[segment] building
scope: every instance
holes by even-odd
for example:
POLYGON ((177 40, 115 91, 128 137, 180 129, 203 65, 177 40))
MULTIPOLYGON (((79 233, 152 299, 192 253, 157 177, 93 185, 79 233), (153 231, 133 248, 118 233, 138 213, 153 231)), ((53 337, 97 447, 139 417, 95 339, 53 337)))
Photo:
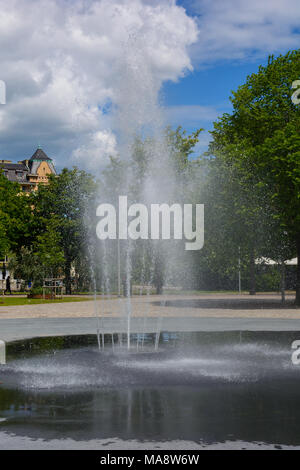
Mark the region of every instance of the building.
MULTIPOLYGON (((47 184, 49 180, 49 175, 53 174, 57 174, 51 158, 50 159, 41 148, 38 148, 29 160, 27 159, 14 163, 8 160, 0 160, 0 171, 6 176, 9 181, 16 182, 20 184, 22 191, 26 193, 37 190, 39 184, 47 184)), ((5 289, 5 279, 10 274, 6 267, 8 262, 7 257, 3 260, 0 260, 0 290, 5 289)), ((11 281, 11 286, 13 290, 18 290, 19 286, 18 281, 12 278, 11 281)))
POLYGON ((26 192, 35 191, 38 187, 39 184, 47 184, 49 179, 49 175, 53 174, 56 175, 56 171, 52 159, 48 157, 44 151, 39 147, 35 152, 30 159, 27 159, 14 163, 8 160, 0 160, 0 169, 9 181, 17 182, 21 185, 22 191, 26 192))

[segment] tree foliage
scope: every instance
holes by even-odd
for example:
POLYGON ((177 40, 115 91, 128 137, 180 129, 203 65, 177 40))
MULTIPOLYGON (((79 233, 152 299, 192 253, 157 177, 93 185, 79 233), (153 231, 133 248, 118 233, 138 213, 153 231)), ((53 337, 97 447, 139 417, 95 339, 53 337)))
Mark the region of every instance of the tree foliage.
MULTIPOLYGON (((256 204, 249 206, 247 212, 255 207, 262 209, 266 214, 270 227, 274 226, 270 219, 277 219, 277 230, 273 232, 277 239, 276 243, 281 243, 277 237, 280 232, 282 243, 286 244, 287 239, 292 240, 300 261, 300 152, 299 148, 300 108, 291 101, 292 89, 292 84, 300 75, 300 49, 275 58, 271 55, 266 66, 260 66, 258 72, 247 77, 246 83, 238 88, 231 98, 233 109, 232 114, 224 114, 220 120, 215 124, 210 152, 218 159, 224 159, 227 164, 231 164, 239 173, 239 181, 256 181, 253 194, 263 194, 263 198, 256 204)), ((298 268, 297 303, 300 303, 300 268, 298 268)), ((255 233, 259 233, 259 227, 257 223, 255 233)))

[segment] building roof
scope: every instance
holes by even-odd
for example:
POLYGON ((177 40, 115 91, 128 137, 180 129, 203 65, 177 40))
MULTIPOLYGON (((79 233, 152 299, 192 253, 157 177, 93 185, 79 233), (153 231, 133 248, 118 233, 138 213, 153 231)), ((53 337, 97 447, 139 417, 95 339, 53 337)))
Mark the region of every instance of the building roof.
POLYGON ((25 164, 13 163, 0 163, 0 168, 3 169, 12 170, 16 170, 27 171, 28 169, 25 164))
POLYGON ((40 179, 39 177, 38 170, 42 162, 47 162, 50 172, 48 170, 47 174, 42 174, 42 181, 44 181, 46 176, 50 173, 56 175, 56 171, 52 161, 41 148, 38 148, 29 160, 20 161, 17 163, 13 163, 10 161, 0 160, 0 173, 3 172, 4 176, 6 176, 8 180, 22 184, 30 185, 34 186, 39 183, 40 179), (30 180, 34 178, 33 182, 30 180))
POLYGON ((4 174, 8 179, 8 180, 21 183, 25 182, 27 179, 28 168, 23 164, 5 163, 0 163, 0 170, 3 170, 4 174))
POLYGON ((52 161, 52 159, 48 157, 46 153, 40 148, 38 148, 32 156, 29 161, 39 160, 40 161, 52 161))

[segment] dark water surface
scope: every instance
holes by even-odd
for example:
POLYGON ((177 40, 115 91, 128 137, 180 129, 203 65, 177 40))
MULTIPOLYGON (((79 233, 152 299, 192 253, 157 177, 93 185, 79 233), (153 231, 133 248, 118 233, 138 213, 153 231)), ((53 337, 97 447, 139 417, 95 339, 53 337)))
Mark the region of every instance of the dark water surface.
POLYGON ((100 352, 93 346, 52 351, 37 355, 11 359, 6 366, 0 366, 0 448, 98 448, 105 445, 109 448, 119 442, 121 447, 136 448, 142 447, 144 442, 151 442, 153 447, 172 448, 172 442, 181 443, 182 448, 217 445, 223 449, 237 442, 239 448, 248 448, 254 444, 261 447, 300 446, 300 367, 291 363, 291 337, 277 342, 269 338, 245 339, 239 342, 217 341, 202 341, 198 335, 172 335, 164 334, 157 352, 149 341, 143 351, 134 349, 129 353, 116 345, 114 353, 108 343, 104 352, 100 352))

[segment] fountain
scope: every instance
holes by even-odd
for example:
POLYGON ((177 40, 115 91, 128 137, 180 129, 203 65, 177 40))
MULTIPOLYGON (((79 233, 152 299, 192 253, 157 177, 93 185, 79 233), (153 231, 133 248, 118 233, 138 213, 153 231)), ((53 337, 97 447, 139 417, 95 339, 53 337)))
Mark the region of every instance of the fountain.
MULTIPOLYGON (((144 350, 121 348, 110 335, 105 335, 105 349, 99 354, 97 342, 91 343, 92 336, 78 347, 78 339, 66 338, 59 343, 54 337, 51 345, 48 339, 35 341, 35 348, 24 348, 22 357, 10 347, 8 364, 0 370, 3 384, 0 388, 0 445, 9 448, 19 442, 22 448, 53 448, 62 449, 75 448, 114 449, 118 448, 153 449, 177 449, 226 448, 268 448, 300 446, 298 397, 300 392, 298 374, 291 362, 288 345, 294 336, 289 334, 244 333, 242 339, 239 333, 163 333, 159 335, 144 335, 144 350), (289 415, 289 428, 282 426, 282 419, 289 415)), ((132 335, 131 345, 139 340, 132 335)))
MULTIPOLYGON (((151 232, 156 230, 155 240, 149 240, 145 234, 148 230, 148 216, 144 227, 139 223, 139 239, 133 240, 129 236, 128 218, 135 213, 130 210, 138 205, 139 212, 143 207, 148 215, 147 206, 155 204, 182 202, 183 195, 178 191, 174 165, 171 155, 172 150, 167 141, 162 108, 159 103, 159 86, 156 82, 150 66, 145 60, 143 39, 142 35, 130 35, 128 42, 124 47, 123 61, 120 65, 120 79, 114 112, 114 126, 118 142, 119 167, 123 169, 120 180, 115 182, 115 188, 105 184, 99 196, 97 216, 105 216, 97 224, 98 245, 101 250, 103 262, 102 285, 98 286, 94 272, 95 306, 97 302, 97 290, 101 290, 103 298, 111 295, 112 283, 118 286, 119 308, 120 323, 126 319, 127 350, 131 349, 131 320, 132 314, 131 293, 133 262, 135 267, 141 263, 139 284, 146 287, 148 302, 143 305, 142 317, 144 330, 142 334, 141 349, 143 349, 146 324, 150 306, 149 297, 155 274, 157 257, 164 263, 163 270, 168 273, 167 259, 171 259, 170 252, 178 242, 174 240, 160 241, 161 231, 157 226, 151 227, 151 232), (123 274, 124 298, 120 296, 121 270, 123 274), (112 218, 112 224, 105 221, 109 214, 112 218), (114 240, 109 240, 108 233, 112 233, 114 240)), ((99 349, 100 345, 101 316, 96 305, 95 307, 96 327, 99 349)), ((157 351, 162 322, 159 317, 155 331, 156 337, 154 347, 157 351)), ((118 336, 119 344, 124 345, 122 336, 118 336)), ((142 298, 143 286, 139 291, 142 298)), ((105 343, 101 340, 102 349, 105 343)), ((160 303, 164 305, 164 300, 160 303)))
MULTIPOLYGON (((2 385, 0 389, 0 447, 44 448, 137 449, 196 449, 215 447, 300 447, 299 372, 291 362, 290 344, 297 339, 297 332, 248 331, 249 320, 242 334, 238 328, 221 327, 223 319, 215 319, 220 326, 198 331, 195 319, 184 315, 194 304, 176 304, 182 315, 171 319, 163 315, 172 303, 161 293, 163 285, 177 268, 184 277, 183 268, 177 266, 184 244, 182 240, 132 239, 119 237, 124 225, 118 224, 117 239, 95 240, 95 234, 90 234, 89 245, 94 294, 94 316, 91 323, 92 333, 76 336, 58 336, 13 342, 8 345, 7 364, 0 367, 2 385), (134 312, 131 291, 133 278, 139 281, 138 318, 134 312), (97 250, 101 250, 102 276, 97 278, 95 262, 97 250), (155 303, 151 297, 153 283, 157 285, 159 312, 154 316, 155 303), (111 307, 111 316, 100 309, 108 302, 111 307), (289 419, 287 430, 281 423, 287 415, 289 419), (121 297, 121 279, 125 295, 121 297), (114 291, 119 297, 112 301, 114 291)), ((105 184, 97 202, 116 206, 119 196, 127 196, 129 205, 139 203, 148 207, 152 204, 185 202, 184 184, 178 181, 159 103, 159 87, 144 56, 143 38, 132 34, 125 46, 119 74, 120 78, 115 111, 115 130, 118 138, 120 178, 114 185, 105 184)), ((5 364, 5 348, 0 340, 0 364, 5 364)))
POLYGON ((0 341, 0 365, 6 363, 6 351, 5 342, 1 340, 0 341))

